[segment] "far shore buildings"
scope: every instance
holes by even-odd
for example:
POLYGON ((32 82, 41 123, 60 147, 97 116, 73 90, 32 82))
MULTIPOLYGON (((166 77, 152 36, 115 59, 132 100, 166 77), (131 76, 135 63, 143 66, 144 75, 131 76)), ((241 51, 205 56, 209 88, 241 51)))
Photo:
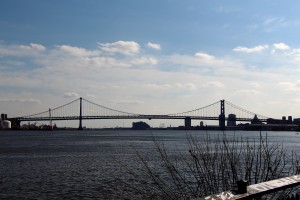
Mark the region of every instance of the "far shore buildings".
POLYGON ((1 114, 0 125, 0 129, 11 129, 11 123, 7 118, 7 114, 1 114))
MULTIPOLYGON (((227 118, 227 122, 226 126, 224 130, 259 130, 280 131, 300 131, 300 118, 297 118, 293 119, 292 116, 287 116, 289 117, 284 116, 280 119, 271 119, 273 118, 265 119, 263 120, 259 119, 257 115, 254 115, 253 119, 251 121, 243 123, 243 122, 238 124, 237 118, 235 114, 229 114, 227 118)), ((217 127, 211 126, 204 126, 204 122, 202 121, 200 122, 200 126, 195 127, 191 126, 191 118, 186 116, 185 121, 185 129, 198 129, 202 130, 207 129, 214 129, 217 127)))
POLYGON ((150 129, 150 126, 145 122, 139 121, 141 122, 133 122, 132 125, 132 129, 137 130, 143 130, 150 129))
MULTIPOLYGON (((260 120, 256 114, 251 121, 243 123, 238 123, 238 119, 235 114, 229 114, 227 118, 226 117, 227 122, 226 127, 223 128, 217 125, 207 125, 204 121, 200 121, 199 125, 195 126, 192 126, 192 117, 184 117, 184 126, 173 127, 169 127, 166 129, 180 130, 236 130, 255 130, 278 131, 300 131, 300 118, 293 119, 291 116, 285 117, 285 116, 280 119, 272 119, 272 118, 260 120)), ((143 130, 150 129, 150 126, 146 123, 141 121, 139 122, 133 122, 132 129, 137 130, 143 130)))

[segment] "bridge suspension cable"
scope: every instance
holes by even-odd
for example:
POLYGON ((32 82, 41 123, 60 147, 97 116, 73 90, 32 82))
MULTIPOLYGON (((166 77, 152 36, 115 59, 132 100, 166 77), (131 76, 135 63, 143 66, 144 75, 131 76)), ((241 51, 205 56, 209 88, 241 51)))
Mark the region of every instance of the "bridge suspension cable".
POLYGON ((218 101, 216 102, 211 104, 203 107, 188 111, 179 113, 172 114, 168 114, 168 116, 174 116, 174 117, 178 116, 195 117, 205 117, 203 116, 210 117, 217 117, 220 113, 220 101, 218 101))
MULTIPOLYGON (((51 109, 39 113, 15 118, 21 121, 38 121, 65 120, 69 120, 96 119, 183 119, 187 117, 191 117, 192 119, 211 120, 220 120, 219 116, 221 113, 221 105, 224 105, 224 100, 215 102, 206 106, 192 110, 184 112, 174 113, 176 114, 158 115, 160 114, 153 115, 135 114, 137 113, 126 112, 106 107, 99 104, 94 103, 86 99, 79 98, 61 106, 51 109)), ((228 114, 232 114, 236 115, 237 120, 245 121, 249 121, 253 119, 255 115, 260 119, 267 120, 265 119, 269 118, 262 115, 256 114, 252 112, 235 105, 225 100, 225 113, 228 117, 228 114)))
POLYGON ((82 99, 83 101, 83 116, 87 117, 90 116, 122 116, 126 115, 127 116, 138 116, 138 114, 136 114, 128 112, 121 111, 114 109, 109 108, 92 102, 88 100, 84 99, 82 99))
POLYGON ((234 104, 228 101, 225 101, 226 106, 227 104, 225 112, 228 114, 235 114, 237 118, 243 119, 241 118, 248 119, 253 119, 255 115, 260 119, 268 119, 269 117, 264 116, 250 111, 242 108, 238 106, 234 105, 234 104))
MULTIPOLYGON (((52 109, 50 109, 52 119, 54 117, 59 117, 63 118, 67 117, 78 116, 79 110, 79 99, 77 99, 68 103, 52 109)), ((49 110, 35 114, 19 117, 22 119, 32 118, 33 119, 38 118, 45 119, 49 119, 49 110)))

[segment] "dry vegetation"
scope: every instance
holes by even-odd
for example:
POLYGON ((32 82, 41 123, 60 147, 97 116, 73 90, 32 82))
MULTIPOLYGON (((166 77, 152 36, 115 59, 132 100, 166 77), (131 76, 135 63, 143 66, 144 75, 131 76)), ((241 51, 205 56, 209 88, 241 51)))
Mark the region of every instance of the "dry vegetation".
MULTIPOLYGON (((189 149, 184 154, 182 151, 174 152, 168 151, 162 142, 153 139, 157 155, 158 161, 152 162, 142 153, 137 150, 136 152, 142 165, 134 167, 127 168, 127 175, 131 177, 129 182, 119 182, 122 186, 122 190, 126 191, 123 197, 130 199, 136 198, 141 199, 193 199, 229 190, 236 189, 236 182, 241 179, 247 180, 249 184, 253 184, 288 176, 300 173, 299 166, 299 158, 295 153, 284 148, 283 144, 279 144, 269 143, 267 136, 261 136, 258 141, 241 138, 236 136, 227 138, 225 134, 215 138, 210 138, 208 134, 205 138, 198 138, 194 136, 187 135, 189 149)), ((292 193, 299 192, 299 188, 293 188, 288 190, 274 194, 262 196, 261 199, 286 199, 287 195, 292 193)))

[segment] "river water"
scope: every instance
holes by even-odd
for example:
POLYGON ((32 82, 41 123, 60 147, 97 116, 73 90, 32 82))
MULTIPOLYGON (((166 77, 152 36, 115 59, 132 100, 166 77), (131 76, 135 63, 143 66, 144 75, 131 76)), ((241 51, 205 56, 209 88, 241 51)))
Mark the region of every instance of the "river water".
MULTIPOLYGON (((205 137, 208 135, 215 136, 224 134, 229 136, 236 135, 252 139, 259 139, 259 132, 242 132, 194 131, 149 130, 145 131, 121 130, 86 130, 82 131, 0 131, 0 199, 122 199, 125 195, 126 191, 122 191, 117 180, 123 179, 125 182, 135 181, 131 179, 126 180, 127 176, 123 164, 130 168, 141 167, 136 152, 146 155, 148 159, 155 163, 160 161, 154 155, 155 148, 153 140, 162 141, 166 149, 173 153, 180 152, 183 154, 188 154, 188 144, 187 135, 201 136, 205 137)), ((287 149, 295 149, 297 152, 300 148, 300 134, 293 132, 263 132, 263 134, 267 134, 270 142, 282 142, 287 149)))

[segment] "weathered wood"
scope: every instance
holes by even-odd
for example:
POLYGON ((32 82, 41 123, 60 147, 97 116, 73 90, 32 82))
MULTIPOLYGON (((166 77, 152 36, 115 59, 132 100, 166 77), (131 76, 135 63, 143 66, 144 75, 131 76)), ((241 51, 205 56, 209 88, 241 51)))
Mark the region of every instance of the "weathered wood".
POLYGON ((300 174, 292 176, 278 179, 261 183, 248 186, 247 187, 247 192, 243 194, 238 194, 238 192, 233 190, 234 191, 227 191, 212 195, 206 197, 198 198, 198 200, 241 200, 250 199, 254 197, 260 196, 289 188, 299 185, 300 185, 300 174))

